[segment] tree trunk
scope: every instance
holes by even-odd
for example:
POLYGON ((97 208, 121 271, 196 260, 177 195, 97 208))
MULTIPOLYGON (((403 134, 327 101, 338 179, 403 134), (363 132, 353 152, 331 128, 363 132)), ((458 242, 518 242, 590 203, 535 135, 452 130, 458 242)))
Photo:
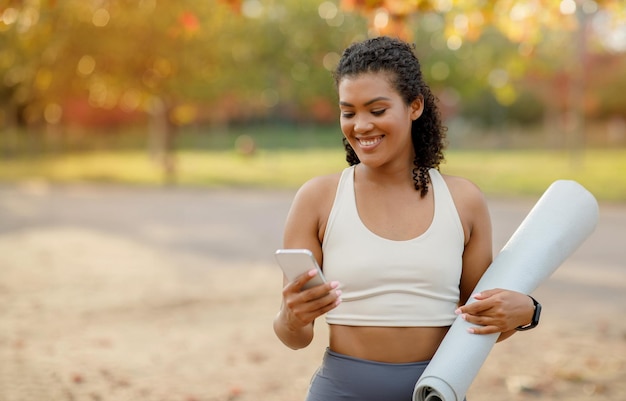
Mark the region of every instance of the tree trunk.
POLYGON ((151 159, 160 166, 163 176, 163 183, 166 185, 175 185, 177 181, 177 174, 175 152, 175 147, 176 127, 171 122, 169 118, 169 112, 172 108, 167 106, 163 100, 159 98, 155 98, 152 103, 149 113, 149 151, 151 159))
POLYGON ((571 118, 568 125, 569 133, 570 164, 572 169, 579 169, 583 167, 584 161, 585 135, 585 105, 587 62, 587 41, 589 25, 588 23, 589 19, 579 3, 576 12, 578 24, 573 52, 574 57, 571 64, 570 95, 570 107, 569 114, 571 118))

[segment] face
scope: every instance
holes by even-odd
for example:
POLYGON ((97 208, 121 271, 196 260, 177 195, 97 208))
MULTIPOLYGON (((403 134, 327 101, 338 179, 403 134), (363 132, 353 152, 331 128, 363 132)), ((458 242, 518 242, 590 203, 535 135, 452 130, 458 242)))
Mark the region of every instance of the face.
POLYGON ((378 73, 363 73, 356 76, 348 76, 341 79, 338 86, 341 130, 363 164, 373 167, 379 167, 391 163, 412 163, 414 155, 411 137, 411 127, 412 121, 418 118, 423 110, 423 100, 419 98, 408 106, 399 94, 391 84, 386 73, 378 73))

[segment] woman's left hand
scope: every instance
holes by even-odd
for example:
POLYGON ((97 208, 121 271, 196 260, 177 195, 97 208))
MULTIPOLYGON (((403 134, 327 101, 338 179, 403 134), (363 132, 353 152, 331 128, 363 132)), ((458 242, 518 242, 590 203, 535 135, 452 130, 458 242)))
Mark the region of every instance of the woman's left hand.
POLYGON ((455 313, 459 315, 468 322, 478 326, 468 329, 472 334, 485 334, 513 332, 516 327, 522 326, 531 322, 534 311, 534 305, 532 300, 528 295, 513 291, 501 289, 484 290, 483 292, 472 295, 475 301, 469 304, 458 308, 455 313))

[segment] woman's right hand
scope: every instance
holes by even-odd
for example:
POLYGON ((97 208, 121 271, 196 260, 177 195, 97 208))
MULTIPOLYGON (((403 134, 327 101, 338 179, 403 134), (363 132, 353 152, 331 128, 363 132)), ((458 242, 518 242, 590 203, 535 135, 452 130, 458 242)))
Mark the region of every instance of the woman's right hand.
POLYGON ((283 301, 283 307, 281 311, 282 316, 287 329, 291 331, 296 331, 312 323, 316 318, 333 309, 341 303, 341 290, 338 289, 340 282, 334 281, 303 290, 303 286, 317 274, 317 270, 312 270, 299 276, 293 281, 286 284, 282 291, 283 301))
POLYGON ((305 348, 313 340, 313 324, 316 318, 333 309, 341 303, 341 292, 338 288, 340 284, 335 281, 316 286, 306 290, 302 289, 305 284, 314 277, 317 272, 313 270, 298 276, 293 282, 287 282, 282 292, 283 300, 281 308, 274 321, 274 330, 278 337, 284 344, 293 349, 305 348))

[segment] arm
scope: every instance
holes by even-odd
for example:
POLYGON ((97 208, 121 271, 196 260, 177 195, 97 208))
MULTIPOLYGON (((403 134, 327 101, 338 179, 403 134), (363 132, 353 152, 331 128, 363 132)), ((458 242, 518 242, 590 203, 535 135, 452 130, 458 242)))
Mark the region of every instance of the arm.
POLYGON ((473 329, 473 333, 478 334, 486 334, 496 332, 501 333, 497 341, 503 341, 516 333, 515 327, 526 325, 531 322, 534 310, 534 304, 531 298, 526 295, 512 291, 500 289, 492 289, 473 295, 475 299, 479 301, 467 306, 460 308, 465 320, 475 324, 483 325, 486 327, 477 327, 473 329))
MULTIPOLYGON (((312 277, 310 272, 300 276, 291 283, 283 276, 282 302, 280 309, 273 322, 273 327, 277 336, 284 344, 293 349, 299 349, 308 346, 312 340, 314 332, 313 327, 315 319, 337 306, 340 301, 337 282, 330 282, 302 292, 302 288, 312 277)), ((284 248, 303 248, 311 250, 315 256, 320 266, 322 266, 322 256, 321 241, 327 216, 332 204, 336 182, 328 177, 319 177, 304 184, 295 197, 288 215, 285 227, 283 244, 284 248)))
POLYGON ((472 333, 479 334, 501 333, 497 341, 502 341, 515 333, 515 328, 530 322, 532 318, 534 307, 531 299, 526 295, 509 290, 495 289, 472 295, 472 291, 492 261, 492 234, 490 217, 486 202, 483 195, 477 187, 468 181, 461 179, 455 179, 453 195, 462 220, 466 236, 466 243, 463 258, 463 271, 461 279, 461 290, 460 305, 464 305, 471 296, 477 301, 469 305, 461 306, 457 311, 466 321, 480 326, 472 328, 472 333))

